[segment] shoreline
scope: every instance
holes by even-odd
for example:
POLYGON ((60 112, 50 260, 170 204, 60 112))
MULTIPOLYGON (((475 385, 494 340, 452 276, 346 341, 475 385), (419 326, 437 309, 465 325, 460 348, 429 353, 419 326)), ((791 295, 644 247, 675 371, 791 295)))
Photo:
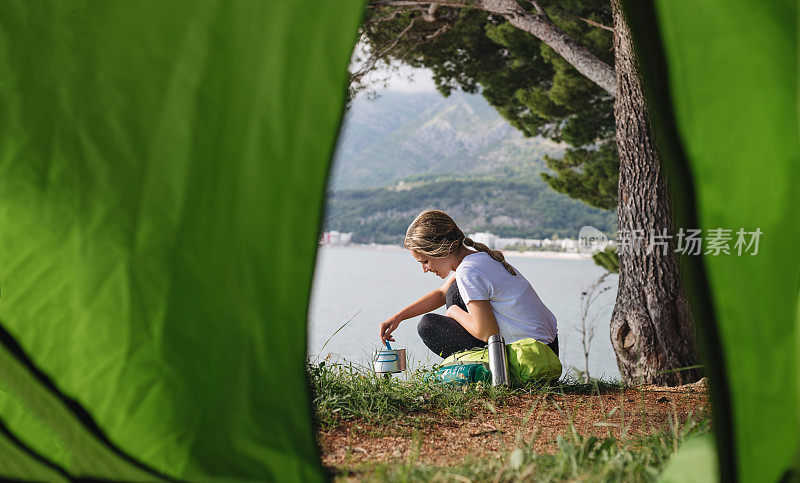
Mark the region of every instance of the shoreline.
MULTIPOLYGON (((504 256, 512 258, 517 257, 548 259, 573 260, 591 260, 591 256, 586 256, 579 253, 571 252, 541 251, 512 251, 500 250, 504 256)), ((365 244, 357 244, 353 243, 346 245, 339 245, 323 244, 318 246, 321 248, 333 248, 337 249, 348 248, 361 248, 375 250, 403 251, 406 249, 399 245, 365 244)))
POLYGON ((579 253, 569 252, 538 251, 526 251, 522 252, 501 250, 504 256, 513 258, 517 257, 538 258, 549 259, 576 260, 591 260, 591 256, 586 256, 579 253))

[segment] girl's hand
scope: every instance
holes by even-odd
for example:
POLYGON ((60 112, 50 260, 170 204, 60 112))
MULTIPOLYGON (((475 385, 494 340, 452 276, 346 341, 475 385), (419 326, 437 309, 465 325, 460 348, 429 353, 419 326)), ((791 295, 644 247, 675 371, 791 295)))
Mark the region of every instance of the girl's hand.
POLYGON ((393 316, 388 319, 380 324, 379 329, 379 336, 382 341, 388 341, 393 342, 395 341, 391 334, 399 325, 401 321, 397 316, 393 316))

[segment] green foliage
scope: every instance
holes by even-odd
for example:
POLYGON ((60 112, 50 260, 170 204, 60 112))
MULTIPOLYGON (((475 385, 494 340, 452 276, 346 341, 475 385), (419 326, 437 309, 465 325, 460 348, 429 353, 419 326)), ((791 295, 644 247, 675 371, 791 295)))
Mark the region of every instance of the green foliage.
MULTIPOLYGON (((368 12, 362 39, 375 53, 394 42, 413 20, 413 27, 401 37, 396 47, 384 56, 388 60, 431 69, 438 89, 445 96, 458 88, 471 93, 480 92, 499 113, 527 136, 540 135, 580 148, 561 162, 552 161, 555 173, 547 180, 553 188, 595 206, 608 208, 616 202, 618 167, 613 149, 615 132, 612 97, 577 71, 549 47, 531 35, 516 28, 500 17, 470 8, 455 9, 442 7, 435 22, 419 21, 414 12, 397 13, 398 7, 371 7, 368 12)), ((553 22, 607 63, 613 65, 613 38, 609 31, 590 25, 581 18, 612 25, 610 3, 590 0, 574 0, 563 2, 546 1, 540 2, 553 22)))
POLYGON ((596 253, 592 256, 595 263, 609 271, 615 273, 619 273, 619 261, 616 248, 608 246, 604 251, 596 253))
POLYGON ((606 142, 597 149, 587 149, 583 148, 569 149, 562 158, 545 157, 546 164, 555 174, 543 172, 541 176, 554 190, 564 193, 573 198, 582 200, 591 206, 604 209, 614 209, 617 205, 618 174, 619 162, 616 152, 616 145, 612 142, 606 142))

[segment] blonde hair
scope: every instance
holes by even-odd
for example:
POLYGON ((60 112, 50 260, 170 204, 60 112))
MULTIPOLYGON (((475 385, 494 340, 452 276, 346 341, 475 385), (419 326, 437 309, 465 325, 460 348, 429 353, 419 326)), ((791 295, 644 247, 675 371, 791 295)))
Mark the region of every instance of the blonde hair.
POLYGON ((502 252, 490 249, 484 244, 476 242, 464 235, 452 218, 442 211, 430 209, 422 212, 415 218, 408 228, 403 246, 410 250, 432 258, 443 258, 457 252, 462 244, 463 245, 488 254, 495 260, 502 264, 509 273, 516 277, 516 273, 512 266, 505 261, 502 252))

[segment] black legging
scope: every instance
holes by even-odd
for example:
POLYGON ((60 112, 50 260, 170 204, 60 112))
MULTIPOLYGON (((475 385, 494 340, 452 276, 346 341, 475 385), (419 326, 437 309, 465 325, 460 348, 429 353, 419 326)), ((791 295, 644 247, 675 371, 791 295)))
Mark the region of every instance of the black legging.
MULTIPOLYGON (((460 324, 453 318, 433 313, 423 315, 418 325, 418 333, 428 348, 443 358, 447 357, 456 352, 462 351, 477 347, 485 347, 487 343, 473 336, 460 324)), ((453 280, 446 294, 446 307, 456 305, 467 312, 467 308, 460 295, 456 281, 453 280)), ((558 357, 558 337, 548 345, 558 357)))

